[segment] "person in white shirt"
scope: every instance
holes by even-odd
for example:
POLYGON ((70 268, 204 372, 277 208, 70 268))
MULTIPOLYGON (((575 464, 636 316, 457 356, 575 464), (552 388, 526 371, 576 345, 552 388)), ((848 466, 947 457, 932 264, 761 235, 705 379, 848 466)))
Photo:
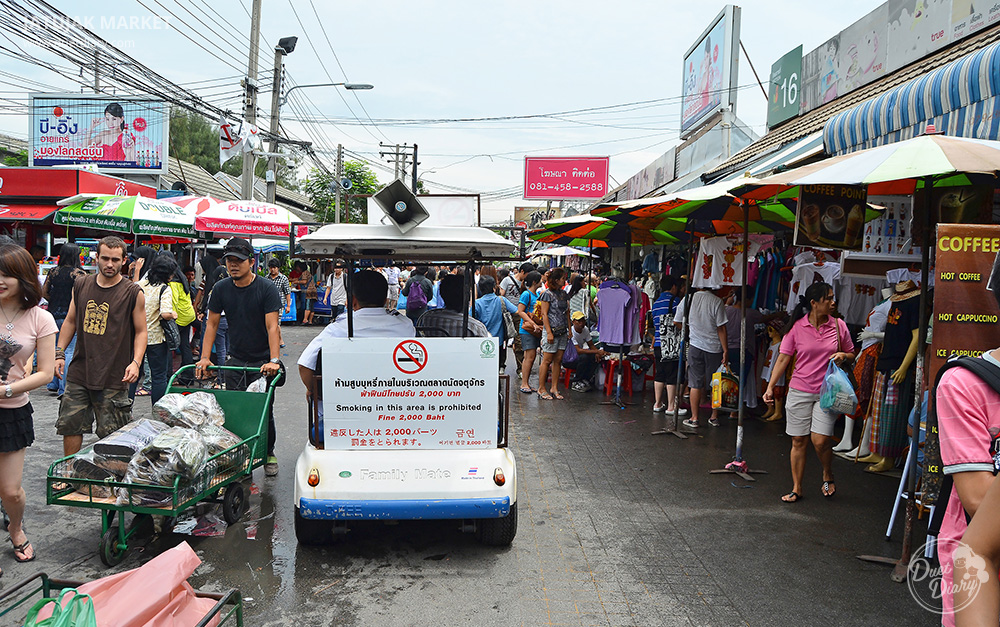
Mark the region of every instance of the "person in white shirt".
MULTIPOLYGON (((388 286, 385 278, 381 273, 370 270, 356 272, 351 278, 353 319, 353 337, 415 337, 414 324, 404 315, 400 314, 397 310, 387 311, 384 306, 388 292, 388 286)), ((325 338, 348 338, 347 313, 342 313, 318 335, 313 339, 302 353, 297 363, 300 377, 306 388, 307 399, 311 400, 313 379, 319 364, 320 352, 325 338)))
MULTIPOLYGON (((728 358, 728 341, 726 327, 728 319, 723 301, 710 289, 702 289, 691 296, 689 316, 685 317, 685 312, 681 307, 687 304, 683 301, 678 305, 677 316, 683 324, 690 320, 688 359, 688 383, 690 390, 691 418, 682 423, 690 428, 699 428, 699 406, 705 392, 711 382, 712 375, 728 358)), ((709 424, 714 427, 720 426, 718 419, 718 411, 713 409, 709 424)))
POLYGON ((339 315, 345 311, 347 300, 347 295, 344 280, 344 266, 343 262, 337 261, 334 266, 334 270, 327 278, 327 289, 325 297, 326 304, 330 305, 332 310, 331 315, 331 320, 336 320, 339 315))
POLYGON ((391 264, 382 269, 388 284, 388 295, 385 304, 385 308, 390 311, 396 309, 398 304, 400 289, 399 281, 400 273, 400 269, 394 265, 391 264))

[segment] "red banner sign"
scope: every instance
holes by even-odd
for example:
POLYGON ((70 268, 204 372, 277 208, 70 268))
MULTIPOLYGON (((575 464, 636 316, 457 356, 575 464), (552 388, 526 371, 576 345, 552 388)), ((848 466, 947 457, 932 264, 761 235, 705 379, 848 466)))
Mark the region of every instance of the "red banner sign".
POLYGON ((603 197, 608 193, 609 157, 526 157, 524 172, 524 199, 532 200, 598 199, 603 197))

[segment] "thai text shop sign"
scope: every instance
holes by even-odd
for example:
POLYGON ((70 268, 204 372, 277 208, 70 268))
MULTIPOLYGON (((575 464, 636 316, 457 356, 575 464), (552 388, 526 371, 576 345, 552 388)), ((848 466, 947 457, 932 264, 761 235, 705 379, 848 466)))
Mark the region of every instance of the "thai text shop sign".
POLYGON ((994 270, 1000 249, 1000 225, 938 224, 937 229, 934 274, 933 340, 928 376, 930 382, 934 382, 939 369, 950 356, 976 356, 1000 346, 1000 269, 994 270))
POLYGON ((863 239, 863 230, 867 205, 867 190, 865 186, 840 185, 802 185, 796 217, 795 244, 801 246, 814 246, 850 250, 860 250, 863 239))
POLYGON ((608 189, 609 157, 526 157, 524 171, 524 199, 531 200, 600 199, 606 195, 608 189))
POLYGON ((34 166, 48 166, 86 164, 96 164, 100 170, 124 173, 166 173, 169 120, 169 108, 165 102, 146 99, 70 94, 31 94, 30 99, 29 165, 34 166))
POLYGON ((486 448, 496 448, 498 431, 498 344, 496 338, 327 338, 322 347, 325 445, 327 449, 347 450, 370 449, 384 450, 486 448))

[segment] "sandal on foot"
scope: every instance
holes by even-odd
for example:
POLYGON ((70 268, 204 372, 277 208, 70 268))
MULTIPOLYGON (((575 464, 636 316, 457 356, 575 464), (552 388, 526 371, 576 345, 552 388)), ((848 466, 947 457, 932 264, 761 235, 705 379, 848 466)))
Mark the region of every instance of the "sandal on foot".
POLYGON ((825 498, 832 498, 836 493, 836 488, 834 480, 830 479, 831 480, 824 481, 821 489, 822 493, 825 498))
POLYGON ((552 396, 546 393, 538 392, 538 397, 542 400, 553 400, 552 396))
POLYGON ((794 491, 793 491, 781 497, 781 501, 785 503, 793 503, 797 502, 803 498, 803 497, 794 491))
POLYGON ((530 394, 536 391, 528 386, 523 386, 518 390, 522 393, 526 394, 530 394))
POLYGON ((30 562, 34 560, 36 556, 32 550, 32 556, 24 558, 18 556, 19 554, 24 555, 28 549, 32 549, 30 541, 26 540, 20 545, 15 545, 12 537, 7 538, 11 543, 13 547, 14 557, 17 562, 21 563, 30 562))
POLYGON ((564 399, 566 398, 557 392, 556 393, 552 393, 552 398, 553 398, 557 400, 566 400, 564 399))

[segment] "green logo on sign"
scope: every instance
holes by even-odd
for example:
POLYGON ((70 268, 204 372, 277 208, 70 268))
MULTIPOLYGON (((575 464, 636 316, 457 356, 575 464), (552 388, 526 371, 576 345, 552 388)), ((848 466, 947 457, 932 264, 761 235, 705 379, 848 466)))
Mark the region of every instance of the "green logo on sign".
POLYGON ((340 478, 349 478, 353 475, 350 471, 344 470, 339 473, 340 478))
POLYGON ((484 340, 480 345, 482 358, 491 358, 495 356, 495 347, 492 341, 488 340, 484 340))

